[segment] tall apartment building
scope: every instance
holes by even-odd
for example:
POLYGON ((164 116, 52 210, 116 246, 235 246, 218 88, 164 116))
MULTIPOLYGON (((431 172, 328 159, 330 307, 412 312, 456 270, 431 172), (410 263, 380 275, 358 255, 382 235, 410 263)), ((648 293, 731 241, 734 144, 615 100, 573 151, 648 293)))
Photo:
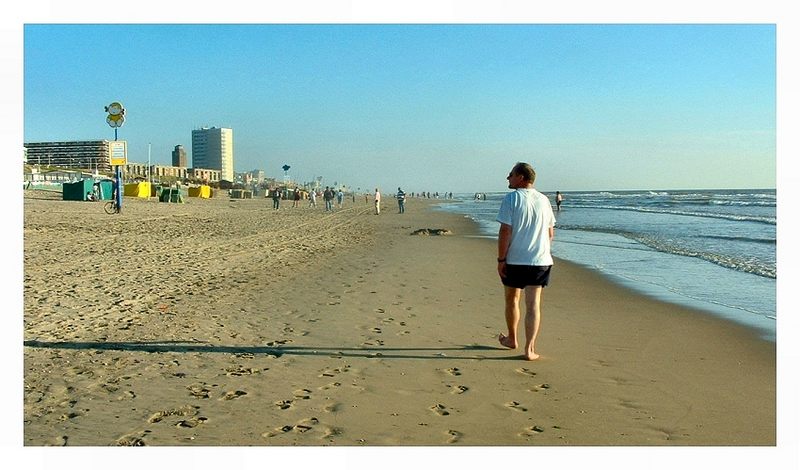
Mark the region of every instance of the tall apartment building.
POLYGON ((172 153, 172 167, 182 167, 187 168, 187 155, 185 150, 182 145, 176 145, 172 153))
POLYGON ((233 154, 233 133, 231 128, 204 127, 192 131, 192 166, 195 168, 202 168, 220 170, 220 179, 232 182, 234 181, 233 154))

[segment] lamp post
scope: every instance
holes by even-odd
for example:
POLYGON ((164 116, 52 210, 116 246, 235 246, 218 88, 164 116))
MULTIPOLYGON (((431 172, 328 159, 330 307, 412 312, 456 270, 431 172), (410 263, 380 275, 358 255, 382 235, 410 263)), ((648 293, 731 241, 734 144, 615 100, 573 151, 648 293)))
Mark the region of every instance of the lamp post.
MULTIPOLYGON (((122 209, 122 187, 121 166, 125 164, 127 160, 126 149, 125 143, 122 144, 121 151, 122 155, 115 154, 120 151, 120 146, 114 145, 110 162, 115 168, 115 178, 116 198, 117 212, 120 213, 122 209)), ((104 108, 108 115, 105 121, 114 129, 115 139, 115 144, 118 140, 118 128, 124 124, 125 120, 125 110, 123 106, 120 102, 113 102, 104 108)))
POLYGON ((151 157, 151 143, 148 143, 148 164, 147 168, 148 182, 148 202, 150 199, 150 197, 152 193, 152 180, 151 157))
POLYGON ((288 183, 289 177, 289 176, 288 172, 291 167, 287 164, 285 164, 282 168, 284 171, 284 184, 288 183))

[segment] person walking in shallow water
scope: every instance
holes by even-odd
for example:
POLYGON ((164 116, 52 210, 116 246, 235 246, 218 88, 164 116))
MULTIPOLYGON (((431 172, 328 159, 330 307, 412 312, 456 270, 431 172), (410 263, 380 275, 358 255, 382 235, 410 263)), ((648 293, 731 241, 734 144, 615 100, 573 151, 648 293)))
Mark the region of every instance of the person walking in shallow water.
POLYGON ((506 195, 501 204, 497 218, 500 225, 498 237, 498 273, 504 286, 505 308, 505 317, 508 335, 499 334, 499 344, 511 349, 517 349, 517 331, 520 315, 519 302, 523 289, 525 293, 525 341, 524 358, 532 361, 541 357, 535 350, 535 342, 539 334, 541 315, 541 299, 543 288, 548 285, 553 261, 551 254, 551 243, 554 236, 555 217, 549 199, 533 188, 536 173, 528 163, 519 162, 512 169, 507 178, 509 188, 514 190, 506 195))
POLYGON ((556 199, 557 211, 561 212, 560 211, 560 208, 563 200, 563 196, 558 190, 556 193, 556 199))

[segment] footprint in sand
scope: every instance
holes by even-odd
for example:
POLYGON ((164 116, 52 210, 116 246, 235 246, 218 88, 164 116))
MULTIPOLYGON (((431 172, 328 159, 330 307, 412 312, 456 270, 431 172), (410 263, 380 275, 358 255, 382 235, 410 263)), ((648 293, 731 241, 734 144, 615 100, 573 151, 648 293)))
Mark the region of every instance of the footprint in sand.
POLYGON ((230 391, 225 393, 220 399, 221 400, 231 400, 239 398, 248 394, 244 391, 238 390, 234 391, 230 391))
POLYGON ((293 405, 293 400, 280 400, 280 401, 273 403, 282 410, 290 409, 293 405))
POLYGON ((527 411, 527 408, 521 406, 519 402, 513 401, 506 403, 505 406, 512 409, 516 411, 525 412, 527 411))
POLYGON ((449 393, 456 394, 462 394, 469 390, 469 388, 465 386, 461 385, 454 386, 452 385, 446 385, 451 388, 451 392, 449 393))
POLYGON ((300 389, 294 391, 294 398, 297 399, 307 400, 311 398, 310 395, 313 391, 306 389, 300 389))
POLYGON ((449 374, 454 376, 458 376, 462 375, 459 369, 454 367, 455 368, 449 368, 444 371, 448 373, 449 374))
POLYGON ((545 383, 543 384, 541 384, 529 390, 533 391, 531 392, 536 392, 545 391, 551 388, 551 387, 549 384, 545 383))
POLYGON ((115 441, 115 446, 145 446, 145 442, 142 438, 135 436, 123 436, 115 441))
MULTIPOLYGON (((312 430, 315 425, 319 424, 319 420, 314 417, 310 418, 304 419, 293 425, 287 425, 277 428, 270 432, 263 433, 261 437, 270 438, 285 433, 291 432, 304 433, 312 430)), ((325 437, 328 436, 327 432, 325 437)))
POLYGON ((292 334, 296 336, 308 336, 309 331, 301 330, 296 332, 295 329, 290 326, 287 326, 287 327, 283 329, 283 332, 287 334, 292 334))
POLYGON ((193 417, 186 420, 179 421, 176 425, 176 427, 193 428, 208 421, 208 418, 204 417, 193 417))
POLYGON ((205 399, 210 398, 210 390, 204 386, 206 384, 194 384, 186 387, 190 392, 193 397, 198 398, 205 399))
POLYGON ((537 372, 534 372, 526 368, 519 368, 515 370, 517 371, 516 372, 521 374, 524 375, 532 377, 538 374, 535 373, 537 372))
POLYGON ((260 373, 260 370, 252 368, 246 368, 240 365, 236 366, 225 368, 227 376, 238 376, 251 375, 260 373))
POLYGON ((350 365, 344 365, 344 366, 331 369, 327 369, 323 370, 319 377, 334 377, 341 373, 349 372, 350 369, 350 365))
POLYGON ((519 435, 523 437, 529 437, 538 435, 544 432, 545 429, 543 427, 534 425, 536 426, 526 427, 519 435))
POLYGON ((324 407, 323 411, 327 412, 332 413, 336 412, 340 410, 342 405, 341 403, 332 403, 334 404, 329 404, 324 407))
POLYGON ((455 443, 459 441, 463 435, 462 433, 455 430, 448 430, 447 434, 449 435, 448 441, 446 442, 450 444, 455 443))
POLYGON ((437 404, 431 407, 430 406, 430 410, 440 416, 446 416, 450 415, 450 412, 445 405, 441 404, 437 404))
POLYGON ((317 388, 319 389, 317 390, 324 391, 339 387, 342 385, 340 382, 334 382, 317 388))
POLYGON ((190 406, 184 406, 184 407, 173 409, 160 411, 152 415, 148 420, 149 423, 156 423, 161 422, 164 418, 172 416, 187 416, 196 413, 195 408, 190 406))

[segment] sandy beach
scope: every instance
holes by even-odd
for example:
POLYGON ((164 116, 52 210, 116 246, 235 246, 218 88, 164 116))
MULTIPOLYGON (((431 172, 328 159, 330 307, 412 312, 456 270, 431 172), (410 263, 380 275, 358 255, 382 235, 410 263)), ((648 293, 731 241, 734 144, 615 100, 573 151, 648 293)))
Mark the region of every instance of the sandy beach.
POLYGON ((544 297, 538 361, 529 362, 497 344, 496 335, 504 330, 502 289, 495 270, 496 242, 480 237, 471 220, 433 209, 430 201, 410 199, 402 216, 390 200, 377 217, 362 196, 331 213, 305 206, 273 211, 271 200, 189 199, 184 205, 126 198, 122 215, 107 216, 99 203, 61 201, 59 195, 27 190, 24 201, 24 446, 776 446, 776 345, 745 328, 696 311, 640 296, 583 268, 558 259, 544 297), (445 228, 453 233, 442 236, 410 235, 421 228, 445 228))

